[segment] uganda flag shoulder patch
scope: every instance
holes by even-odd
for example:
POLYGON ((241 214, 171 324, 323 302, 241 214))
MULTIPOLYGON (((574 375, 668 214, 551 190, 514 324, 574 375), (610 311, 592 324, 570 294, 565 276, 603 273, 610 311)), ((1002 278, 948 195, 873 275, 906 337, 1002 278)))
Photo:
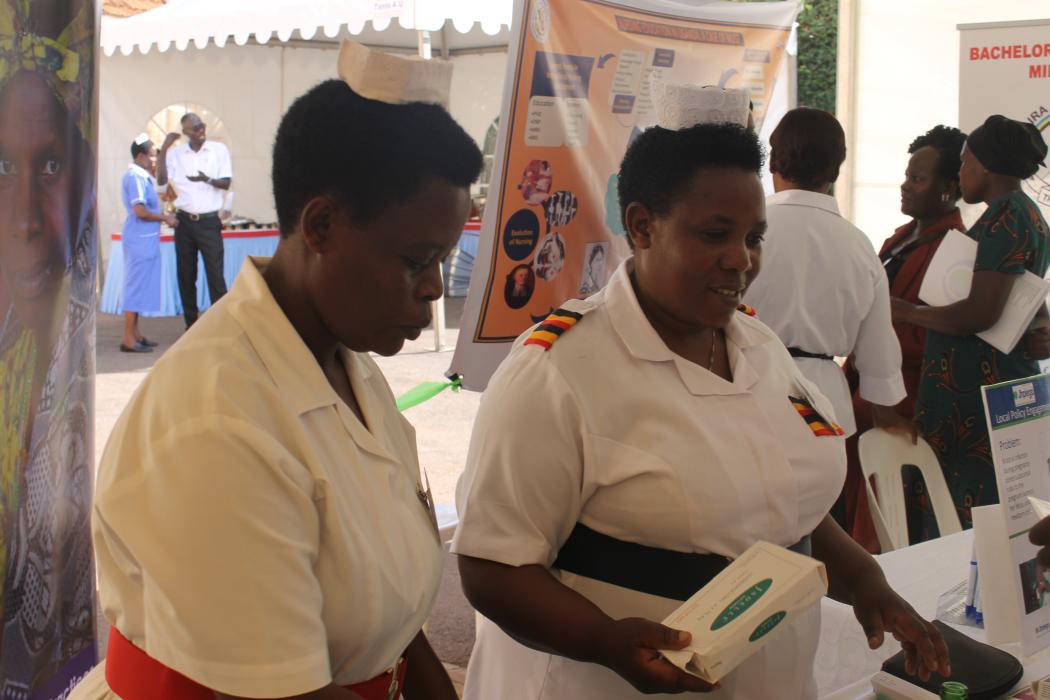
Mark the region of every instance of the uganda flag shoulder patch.
POLYGON ((815 410, 810 402, 806 398, 789 397, 789 399, 796 410, 804 420, 815 436, 821 437, 828 436, 843 436, 844 432, 843 428, 832 421, 826 420, 815 410))
POLYGON ((563 333, 573 327, 583 316, 582 314, 558 308, 553 311, 533 330, 525 341, 523 345, 536 345, 542 347, 545 351, 550 349, 551 347, 563 333))
POLYGON ((750 306, 746 304, 741 304, 737 306, 737 310, 749 316, 753 317, 757 317, 757 313, 754 307, 750 306))

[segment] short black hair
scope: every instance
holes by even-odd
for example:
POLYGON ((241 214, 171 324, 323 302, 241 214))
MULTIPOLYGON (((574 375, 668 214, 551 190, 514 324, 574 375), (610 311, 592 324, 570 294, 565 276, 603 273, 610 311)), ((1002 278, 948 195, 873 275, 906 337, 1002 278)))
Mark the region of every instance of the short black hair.
POLYGON ((131 156, 133 160, 140 154, 148 154, 149 151, 152 145, 152 141, 148 140, 140 144, 132 142, 130 149, 131 156))
POLYGON ((627 230, 626 211, 631 202, 639 202, 659 217, 668 214, 698 170, 709 167, 736 168, 760 174, 764 159, 763 149, 756 134, 741 125, 729 123, 704 123, 678 130, 671 130, 656 126, 641 133, 629 146, 621 163, 618 180, 618 190, 621 218, 625 230, 627 230))
POLYGON ((196 113, 190 112, 186 112, 180 119, 180 125, 185 126, 186 121, 192 118, 196 118, 196 119, 200 120, 200 118, 196 113))
POLYGON ((961 167, 961 152, 966 141, 968 135, 957 128, 944 125, 938 125, 914 139, 908 148, 908 153, 913 154, 920 149, 928 146, 935 149, 939 155, 936 172, 938 177, 946 181, 958 181, 961 167))
POLYGON ((800 107, 788 111, 781 120, 770 136, 771 153, 770 158, 770 171, 804 188, 814 188, 835 182, 846 156, 845 134, 840 124, 830 112, 814 108, 800 107))
POLYGON ((294 102, 278 126, 273 152, 272 181, 278 219, 282 236, 292 233, 302 209, 311 198, 324 194, 337 197, 349 207, 351 217, 357 224, 366 224, 392 205, 413 198, 431 178, 440 178, 457 187, 468 187, 479 177, 483 156, 473 140, 442 106, 417 102, 395 105, 361 97, 341 80, 328 80, 317 85, 294 102))

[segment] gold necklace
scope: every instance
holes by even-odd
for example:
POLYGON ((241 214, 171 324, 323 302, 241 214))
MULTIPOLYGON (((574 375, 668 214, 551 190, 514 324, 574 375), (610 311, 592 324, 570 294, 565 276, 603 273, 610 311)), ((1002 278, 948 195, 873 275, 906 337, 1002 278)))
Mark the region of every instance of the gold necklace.
POLYGON ((717 330, 712 327, 712 337, 710 354, 708 368, 709 371, 713 372, 713 367, 715 358, 715 354, 717 337, 717 330))

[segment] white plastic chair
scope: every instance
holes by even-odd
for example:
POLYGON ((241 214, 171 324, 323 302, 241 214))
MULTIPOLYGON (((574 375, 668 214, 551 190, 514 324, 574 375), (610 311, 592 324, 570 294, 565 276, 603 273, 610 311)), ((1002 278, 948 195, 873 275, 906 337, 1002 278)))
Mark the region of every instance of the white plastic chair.
POLYGON ((961 531, 961 525, 937 458, 930 446, 921 437, 914 446, 907 437, 876 428, 867 431, 859 437, 858 450, 874 527, 883 553, 909 545, 902 476, 903 465, 915 465, 921 472, 941 536, 961 531), (878 493, 877 499, 872 488, 872 478, 878 493))

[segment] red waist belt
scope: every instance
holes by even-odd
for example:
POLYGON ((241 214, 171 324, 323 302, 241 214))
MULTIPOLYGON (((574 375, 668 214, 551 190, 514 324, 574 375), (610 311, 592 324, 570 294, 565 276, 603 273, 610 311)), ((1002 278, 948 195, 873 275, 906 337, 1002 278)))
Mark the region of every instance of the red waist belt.
MULTIPOLYGON (((125 638, 117 628, 112 627, 109 637, 106 664, 106 679, 111 690, 124 700, 216 700, 213 691, 155 660, 125 638)), ((400 696, 406 672, 407 662, 403 657, 398 662, 395 678, 393 669, 370 680, 345 687, 366 700, 391 700, 400 696)))

